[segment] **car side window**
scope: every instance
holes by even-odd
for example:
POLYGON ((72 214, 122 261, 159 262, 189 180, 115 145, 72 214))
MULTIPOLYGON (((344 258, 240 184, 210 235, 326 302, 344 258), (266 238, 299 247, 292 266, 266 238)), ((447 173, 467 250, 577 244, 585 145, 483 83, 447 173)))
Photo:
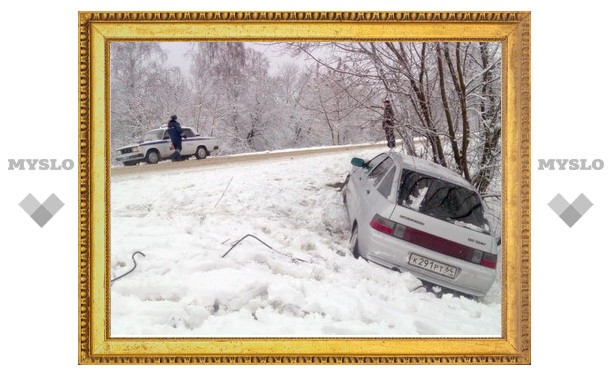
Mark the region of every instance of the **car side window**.
POLYGON ((372 185, 377 186, 381 181, 389 170, 394 164, 392 159, 386 158, 385 160, 374 168, 369 175, 368 178, 372 183, 372 185))
POLYGON ((190 129, 183 129, 184 135, 189 138, 194 137, 194 134, 192 130, 190 129))
POLYGON ((163 134, 162 138, 163 140, 170 139, 170 138, 167 131, 164 131, 163 134))
POLYGON ((394 177, 395 175, 396 169, 394 165, 393 167, 384 177, 377 189, 386 199, 390 196, 394 177))
POLYGON ((366 168, 369 173, 371 171, 375 168, 386 158, 389 157, 385 154, 381 154, 379 155, 378 155, 369 161, 367 163, 366 168))

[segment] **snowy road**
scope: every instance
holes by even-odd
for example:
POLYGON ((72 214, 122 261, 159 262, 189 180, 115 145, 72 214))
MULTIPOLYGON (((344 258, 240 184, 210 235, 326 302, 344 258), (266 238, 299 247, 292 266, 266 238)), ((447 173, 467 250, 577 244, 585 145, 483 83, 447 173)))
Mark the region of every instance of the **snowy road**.
POLYGON ((217 156, 214 154, 208 158, 200 160, 191 157, 187 160, 174 164, 169 159, 152 165, 141 163, 137 166, 123 166, 116 162, 111 171, 111 175, 115 178, 125 175, 158 172, 164 170, 170 170, 195 168, 213 165, 218 165, 232 163, 252 162, 277 158, 284 159, 289 159, 302 156, 315 155, 319 155, 327 153, 335 153, 345 151, 366 151, 370 149, 378 149, 384 146, 386 142, 380 142, 356 145, 331 146, 284 150, 259 152, 231 155, 225 155, 217 156), (176 164, 180 165, 178 168, 176 164))
POLYGON ((147 257, 137 257, 138 267, 132 274, 113 283, 111 287, 111 336, 395 336, 501 336, 501 287, 499 278, 482 302, 445 295, 441 299, 419 287, 421 283, 410 274, 394 272, 352 257, 348 250, 349 233, 345 209, 337 187, 346 177, 352 156, 371 157, 383 150, 370 149, 361 152, 345 151, 280 159, 243 161, 220 165, 207 164, 182 169, 179 164, 162 164, 176 169, 129 171, 135 174, 111 175, 111 277, 116 277, 132 268, 131 255, 141 250, 147 257), (254 234, 277 251, 271 250, 252 238, 247 238, 222 259, 232 244, 246 234, 254 234))

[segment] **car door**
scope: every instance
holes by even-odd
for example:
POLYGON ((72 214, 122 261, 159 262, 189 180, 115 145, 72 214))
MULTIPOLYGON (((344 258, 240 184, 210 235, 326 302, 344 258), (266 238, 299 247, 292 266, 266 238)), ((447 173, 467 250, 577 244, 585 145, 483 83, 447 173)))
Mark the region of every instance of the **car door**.
POLYGON ((163 143, 158 144, 158 148, 160 152, 162 158, 168 158, 173 152, 172 146, 169 135, 167 130, 164 130, 162 135, 162 139, 163 143))
POLYGON ((357 216, 360 210, 360 204, 364 195, 364 186, 366 182, 368 174, 389 155, 383 153, 376 156, 361 167, 356 167, 351 171, 349 180, 346 189, 346 205, 350 220, 353 221, 357 216))
POLYGON ((369 223, 376 213, 384 217, 389 217, 393 211, 394 205, 393 201, 389 200, 396 170, 395 163, 391 157, 387 157, 370 171, 363 180, 363 184, 361 188, 359 205, 360 209, 360 223, 369 223))
POLYGON ((194 141, 195 135, 192 129, 188 128, 184 128, 183 133, 186 138, 182 140, 182 149, 183 147, 181 154, 184 155, 191 155, 195 154, 197 146, 197 142, 195 139, 194 141))

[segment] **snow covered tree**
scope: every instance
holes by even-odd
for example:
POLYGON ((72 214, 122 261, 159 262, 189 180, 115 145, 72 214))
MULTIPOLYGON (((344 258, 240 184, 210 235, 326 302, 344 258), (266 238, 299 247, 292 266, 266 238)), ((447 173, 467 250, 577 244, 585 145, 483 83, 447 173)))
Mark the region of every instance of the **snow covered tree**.
POLYGON ((113 152, 115 147, 128 143, 132 143, 146 131, 152 128, 158 127, 166 121, 171 113, 181 114, 184 104, 188 101, 190 94, 180 69, 166 66, 166 54, 157 43, 149 42, 112 42, 111 47, 110 71, 111 85, 111 147, 113 152))
POLYGON ((274 98, 271 94, 270 78, 268 74, 269 63, 263 54, 247 47, 241 42, 208 42, 204 43, 195 43, 192 53, 192 73, 194 84, 193 108, 208 114, 208 120, 212 122, 211 128, 215 129, 215 135, 220 136, 223 149, 228 152, 256 151, 271 148, 266 130, 270 127, 275 107, 274 98))
POLYGON ((372 111, 370 107, 373 95, 372 89, 367 86, 356 76, 351 76, 341 73, 349 64, 338 60, 333 68, 318 64, 312 67, 309 75, 310 79, 306 87, 306 93, 299 103, 308 113, 312 122, 318 129, 322 136, 321 143, 329 145, 339 145, 364 141, 364 137, 368 139, 372 125, 372 111))
POLYGON ((455 170, 469 180, 482 192, 486 192, 496 173, 500 172, 501 115, 501 47, 499 43, 452 42, 357 42, 323 44, 296 43, 288 44, 288 49, 295 54, 304 54, 319 64, 345 77, 358 78, 362 83, 371 85, 373 93, 378 93, 380 100, 387 98, 392 100, 397 120, 395 129, 403 139, 407 152, 427 158, 455 170), (414 144, 414 137, 421 137, 426 141, 418 150, 414 144), (352 64, 339 66, 340 61, 352 64))
POLYGON ((501 46, 496 43, 479 42, 479 56, 475 59, 475 63, 480 70, 480 94, 474 94, 479 100, 478 107, 474 109, 478 115, 478 130, 480 134, 480 143, 477 147, 480 158, 476 172, 473 177, 472 182, 483 193, 487 191, 495 179, 502 180, 496 173, 501 171, 501 144, 502 122, 501 114, 502 108, 502 99, 501 78, 502 74, 501 63, 501 46))
POLYGON ((305 147, 315 145, 320 142, 319 138, 313 133, 313 126, 309 116, 300 105, 304 100, 306 94, 309 81, 309 75, 300 67, 295 63, 291 62, 280 66, 277 74, 273 78, 275 89, 278 128, 277 126, 274 131, 274 138, 278 147, 282 148, 305 147))

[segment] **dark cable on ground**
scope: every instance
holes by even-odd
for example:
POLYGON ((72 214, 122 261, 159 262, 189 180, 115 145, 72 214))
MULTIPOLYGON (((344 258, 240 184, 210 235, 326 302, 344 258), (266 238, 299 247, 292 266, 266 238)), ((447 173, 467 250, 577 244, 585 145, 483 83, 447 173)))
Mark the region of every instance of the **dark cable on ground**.
POLYGON ((135 259, 135 256, 138 254, 143 255, 141 256, 146 257, 146 255, 139 251, 137 251, 132 254, 132 258, 134 265, 129 271, 113 279, 110 280, 111 284, 115 281, 121 278, 126 276, 135 270, 137 266, 137 263, 135 259))
POLYGON ((274 252, 290 258, 293 260, 295 260, 303 262, 310 263, 310 261, 308 261, 301 259, 295 257, 283 252, 277 250, 273 248, 269 245, 257 237, 251 234, 247 234, 240 239, 231 246, 221 257, 222 258, 223 258, 228 255, 230 251, 231 251, 240 243, 245 239, 248 237, 251 237, 255 239, 274 252))
POLYGON ((225 189, 221 196, 216 203, 213 208, 213 209, 216 208, 216 207, 221 200, 225 194, 231 183, 233 179, 233 176, 232 176, 225 189))

